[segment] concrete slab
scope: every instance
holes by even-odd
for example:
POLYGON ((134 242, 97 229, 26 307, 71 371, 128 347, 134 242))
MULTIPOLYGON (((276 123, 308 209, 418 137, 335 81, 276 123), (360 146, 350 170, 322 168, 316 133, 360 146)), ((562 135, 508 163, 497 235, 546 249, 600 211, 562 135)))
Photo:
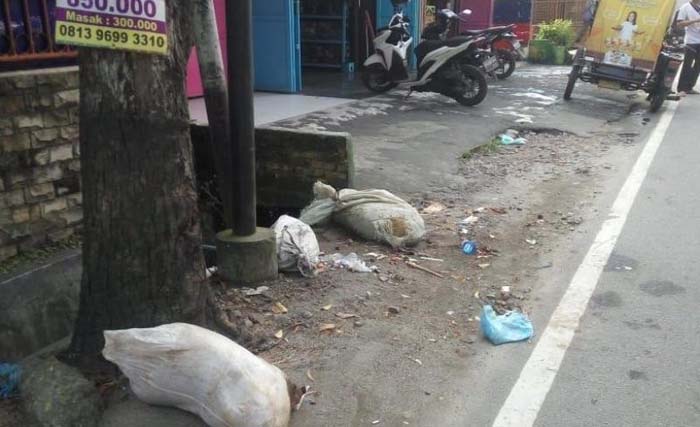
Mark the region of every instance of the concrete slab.
MULTIPOLYGON (((254 102, 255 114, 255 125, 258 126, 296 117, 302 115, 346 104, 353 101, 352 99, 286 94, 264 93, 259 92, 255 94, 254 102)), ((205 105, 203 98, 190 99, 190 115, 192 120, 199 125, 205 125, 208 123, 205 105)))

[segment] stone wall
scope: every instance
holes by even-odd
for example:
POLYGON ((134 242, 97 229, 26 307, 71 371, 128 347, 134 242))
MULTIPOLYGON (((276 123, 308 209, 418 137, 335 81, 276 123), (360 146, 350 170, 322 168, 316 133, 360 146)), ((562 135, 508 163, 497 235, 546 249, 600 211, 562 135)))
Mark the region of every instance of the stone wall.
POLYGON ((78 125, 79 80, 77 67, 17 72, 0 74, 0 261, 47 242, 62 240, 73 234, 82 221, 78 125))

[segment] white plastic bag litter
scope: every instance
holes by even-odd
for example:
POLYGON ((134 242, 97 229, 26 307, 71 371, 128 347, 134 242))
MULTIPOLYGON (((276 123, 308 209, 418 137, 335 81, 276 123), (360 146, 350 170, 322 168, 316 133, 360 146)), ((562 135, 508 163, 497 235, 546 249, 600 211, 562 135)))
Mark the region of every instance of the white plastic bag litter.
POLYGON ((181 323, 174 323, 153 328, 105 331, 104 357, 118 365, 122 372, 129 378, 131 387, 138 398, 150 404, 176 407, 199 415, 210 427, 283 427, 288 425, 291 407, 290 394, 293 387, 288 387, 288 382, 283 372, 222 335, 197 326, 181 323))
POLYGON ((360 273, 371 273, 377 271, 377 266, 369 266, 362 260, 359 257, 356 253, 352 252, 347 255, 345 255, 338 253, 328 256, 322 257, 321 260, 329 263, 335 268, 344 268, 350 271, 360 273))
POLYGON ((323 222, 331 218, 335 221, 366 239, 388 244, 393 247, 411 246, 419 243, 425 233, 424 221, 416 209, 400 198, 385 190, 362 190, 344 189, 336 192, 334 188, 318 181, 314 186, 315 200, 302 211, 300 219, 311 226, 323 222))
POLYGON ((278 263, 280 271, 299 271, 302 275, 307 276, 313 275, 317 264, 319 262, 320 248, 315 234, 309 225, 295 218, 283 214, 273 225, 272 228, 276 237, 278 263))

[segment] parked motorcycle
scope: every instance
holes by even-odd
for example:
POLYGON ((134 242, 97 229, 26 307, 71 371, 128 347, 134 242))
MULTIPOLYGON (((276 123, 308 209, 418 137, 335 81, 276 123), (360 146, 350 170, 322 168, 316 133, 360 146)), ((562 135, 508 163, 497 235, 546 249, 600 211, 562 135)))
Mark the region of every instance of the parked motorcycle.
POLYGON ((487 95, 487 82, 479 68, 481 61, 477 54, 477 43, 482 41, 482 37, 462 37, 446 40, 425 40, 418 44, 415 50, 418 68, 417 80, 409 80, 407 55, 409 48, 413 41, 409 31, 409 20, 399 9, 391 19, 388 27, 379 28, 374 43, 376 53, 372 55, 365 61, 362 81, 369 90, 380 93, 399 86, 407 86, 410 92, 434 92, 453 98, 462 105, 471 106, 479 104, 487 95))
MULTIPOLYGON (((481 70, 487 75, 495 78, 504 79, 510 76, 513 72, 515 68, 515 57, 506 50, 502 51, 493 49, 492 45, 494 41, 499 40, 499 46, 502 42, 503 36, 502 26, 492 29, 465 32, 459 37, 469 37, 478 39, 477 46, 478 50, 475 55, 478 58, 481 70)), ((442 9, 437 12, 435 21, 426 27, 423 32, 422 38, 426 40, 446 40, 452 24, 465 19, 449 9, 442 9)), ((469 16, 472 11, 468 9, 461 12, 461 15, 469 16)), ((451 37, 451 41, 457 38, 451 37)))
POLYGON ((469 30, 462 33, 463 35, 482 36, 486 38, 478 47, 486 50, 496 55, 499 63, 499 67, 495 74, 498 79, 505 79, 512 75, 516 67, 516 59, 525 59, 525 55, 518 37, 514 34, 515 24, 510 24, 512 25, 492 27, 480 30, 469 30))

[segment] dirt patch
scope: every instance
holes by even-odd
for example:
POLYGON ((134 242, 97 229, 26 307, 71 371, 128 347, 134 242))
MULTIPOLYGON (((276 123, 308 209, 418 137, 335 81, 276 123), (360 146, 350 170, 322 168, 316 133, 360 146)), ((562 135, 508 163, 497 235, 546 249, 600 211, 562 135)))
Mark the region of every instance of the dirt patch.
POLYGON ((221 304, 229 304, 228 316, 254 332, 261 356, 281 367, 299 384, 309 384, 318 391, 294 418, 293 425, 361 425, 381 418, 383 423, 400 425, 418 417, 421 408, 442 399, 441 384, 466 365, 475 351, 473 344, 481 340, 478 318, 482 304, 491 304, 499 312, 516 309, 528 312, 530 299, 538 293, 532 282, 539 269, 553 268, 552 249, 563 244, 594 214, 592 200, 598 192, 599 174, 612 167, 605 157, 626 150, 634 136, 602 133, 580 136, 549 130, 525 130, 522 135, 529 141, 522 147, 507 147, 492 143, 463 159, 460 172, 468 184, 462 187, 405 197, 423 213, 428 231, 425 241, 412 250, 394 251, 380 245, 351 239, 351 235, 336 227, 316 230, 323 252, 359 253, 368 264, 379 267, 376 273, 363 274, 331 269, 310 280, 288 274, 266 285, 270 289, 260 295, 246 296, 243 290, 222 290, 218 297, 221 304), (462 254, 459 243, 466 238, 478 242, 479 249, 475 257, 462 254), (277 302, 285 307, 286 313, 279 312, 277 302))

